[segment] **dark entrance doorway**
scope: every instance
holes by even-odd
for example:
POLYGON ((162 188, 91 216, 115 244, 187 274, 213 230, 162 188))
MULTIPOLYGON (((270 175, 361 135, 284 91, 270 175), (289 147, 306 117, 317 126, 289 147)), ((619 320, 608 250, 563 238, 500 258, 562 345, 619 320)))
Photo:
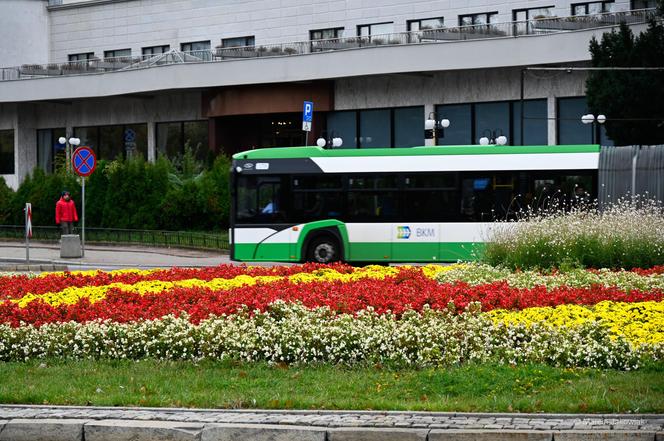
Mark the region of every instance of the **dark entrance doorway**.
MULTIPOLYGON (((261 148, 305 146, 305 133, 302 129, 302 115, 298 113, 279 113, 277 114, 229 116, 214 118, 214 128, 216 132, 216 139, 221 151, 232 154, 242 151, 261 148)), ((316 131, 320 130, 320 124, 324 123, 325 119, 323 114, 315 114, 313 125, 317 127, 316 131)), ((308 143, 310 145, 314 144, 315 140, 310 132, 308 143)))

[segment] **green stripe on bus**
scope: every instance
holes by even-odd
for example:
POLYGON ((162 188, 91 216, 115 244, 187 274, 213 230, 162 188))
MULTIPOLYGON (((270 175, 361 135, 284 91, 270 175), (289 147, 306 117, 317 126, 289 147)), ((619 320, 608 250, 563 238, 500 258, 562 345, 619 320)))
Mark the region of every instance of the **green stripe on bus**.
POLYGON ((235 260, 244 261, 297 261, 296 256, 290 252, 295 250, 295 244, 283 243, 251 244, 234 244, 235 260))
POLYGON ((434 242, 410 242, 378 243, 356 242, 350 244, 350 256, 349 261, 375 261, 398 262, 453 262, 459 260, 477 260, 482 251, 484 244, 468 242, 446 242, 442 243, 434 242))
MULTIPOLYGON (((349 244, 350 250, 347 251, 347 261, 374 262, 454 262, 458 260, 476 260, 485 245, 481 243, 464 242, 426 243, 422 242, 398 243, 385 242, 381 243, 358 242, 349 244)), ((299 256, 296 252, 297 245, 285 243, 270 243, 261 245, 249 244, 235 244, 235 260, 242 261, 270 261, 293 262, 300 261, 299 256)))
POLYGON ((254 160, 259 159, 285 159, 327 157, 368 157, 391 156, 416 156, 439 155, 475 155, 498 154, 522 154, 545 153, 596 153, 600 151, 600 145, 564 145, 542 146, 473 146, 444 146, 400 148, 354 149, 323 149, 319 147, 293 147, 260 149, 242 152, 233 155, 233 159, 239 160, 244 159, 254 160))

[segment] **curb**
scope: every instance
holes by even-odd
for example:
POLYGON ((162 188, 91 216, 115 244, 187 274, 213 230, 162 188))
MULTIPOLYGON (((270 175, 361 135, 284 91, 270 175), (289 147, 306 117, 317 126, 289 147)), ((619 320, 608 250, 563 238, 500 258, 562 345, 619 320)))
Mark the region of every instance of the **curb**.
POLYGON ((68 271, 68 266, 63 264, 49 263, 36 263, 28 265, 27 264, 5 265, 0 265, 0 271, 19 272, 29 272, 52 271, 68 271))
POLYGON ((589 430, 550 431, 528 430, 490 430, 427 429, 345 428, 333 428, 287 425, 196 423, 173 421, 94 420, 78 419, 65 420, 61 419, 16 419, 0 421, 0 441, 149 441, 231 441, 240 440, 263 441, 473 441, 584 441, 588 440, 633 441, 664 441, 664 432, 589 430))

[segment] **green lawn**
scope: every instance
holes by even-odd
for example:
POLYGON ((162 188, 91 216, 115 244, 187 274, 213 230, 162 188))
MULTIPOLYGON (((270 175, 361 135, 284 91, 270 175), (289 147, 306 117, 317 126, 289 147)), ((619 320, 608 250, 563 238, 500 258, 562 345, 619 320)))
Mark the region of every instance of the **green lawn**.
POLYGON ((153 406, 226 408, 396 410, 438 411, 595 413, 664 412, 664 363, 657 363, 632 372, 589 369, 567 369, 536 365, 521 366, 475 365, 447 369, 393 370, 378 366, 346 368, 327 366, 303 367, 204 362, 196 365, 190 362, 128 361, 70 361, 46 360, 42 362, 16 363, 0 363, 0 403, 130 406, 153 406))

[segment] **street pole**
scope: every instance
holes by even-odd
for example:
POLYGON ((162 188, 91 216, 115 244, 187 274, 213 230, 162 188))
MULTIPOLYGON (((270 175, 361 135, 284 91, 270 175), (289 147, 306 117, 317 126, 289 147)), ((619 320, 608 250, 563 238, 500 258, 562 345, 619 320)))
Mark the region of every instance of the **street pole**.
POLYGON ((82 194, 82 218, 81 239, 81 257, 85 257, 85 177, 81 176, 82 194))
POLYGON ((524 119, 525 121, 524 114, 524 94, 525 74, 526 70, 522 68, 520 75, 520 145, 524 145, 524 119))
POLYGON ((26 206, 24 210, 25 214, 25 229, 26 251, 26 264, 28 265, 30 264, 29 249, 30 244, 29 241, 29 229, 30 231, 29 223, 30 219, 29 210, 30 204, 26 202, 26 206))

